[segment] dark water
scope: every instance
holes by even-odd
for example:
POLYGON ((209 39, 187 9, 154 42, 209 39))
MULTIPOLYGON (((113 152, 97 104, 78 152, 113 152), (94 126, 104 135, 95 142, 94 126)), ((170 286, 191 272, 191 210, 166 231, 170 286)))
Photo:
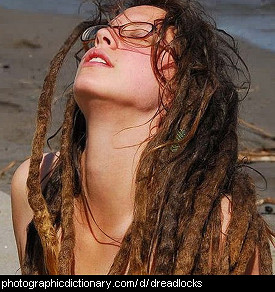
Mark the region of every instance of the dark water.
POLYGON ((218 27, 233 35, 244 38, 253 44, 265 49, 267 49, 275 52, 275 0, 243 0, 239 1, 235 0, 201 0, 200 2, 206 6, 217 23, 218 27))
POLYGON ((20 10, 34 12, 50 13, 59 14, 74 14, 78 13, 78 9, 81 2, 80 0, 0 0, 0 6, 4 7, 4 8, 20 10))
MULTIPOLYGON (((275 0, 199 0, 205 6, 206 6, 216 21, 219 28, 226 30, 229 33, 236 36, 241 37, 258 46, 275 52, 275 0)), ((0 0, 0 6, 10 9, 24 10, 24 11, 48 13, 61 14, 78 14, 81 0, 0 0)), ((79 10, 81 14, 85 15, 85 8, 79 10)))

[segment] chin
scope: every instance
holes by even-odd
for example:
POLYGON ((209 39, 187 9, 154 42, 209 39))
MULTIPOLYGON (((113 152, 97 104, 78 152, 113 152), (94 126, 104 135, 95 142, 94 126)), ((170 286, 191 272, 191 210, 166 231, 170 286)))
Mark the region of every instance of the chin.
POLYGON ((101 82, 95 82, 95 80, 90 78, 86 78, 82 77, 83 78, 77 78, 74 83, 73 87, 73 91, 76 98, 82 97, 83 95, 86 99, 88 97, 93 98, 97 96, 102 96, 102 98, 105 94, 106 88, 106 84, 102 84, 101 82))
POLYGON ((127 78, 118 78, 115 80, 110 80, 110 77, 105 76, 105 79, 101 74, 100 78, 92 77, 88 74, 84 74, 84 72, 80 72, 77 76, 74 83, 73 88, 74 94, 76 101, 81 107, 85 107, 85 102, 94 101, 110 101, 113 105, 120 106, 135 109, 141 112, 146 112, 154 110, 158 108, 158 96, 159 88, 157 83, 150 86, 146 85, 146 83, 140 86, 141 82, 135 82, 135 86, 131 85, 131 80, 127 80, 127 78), (127 86, 128 83, 132 86, 127 86))

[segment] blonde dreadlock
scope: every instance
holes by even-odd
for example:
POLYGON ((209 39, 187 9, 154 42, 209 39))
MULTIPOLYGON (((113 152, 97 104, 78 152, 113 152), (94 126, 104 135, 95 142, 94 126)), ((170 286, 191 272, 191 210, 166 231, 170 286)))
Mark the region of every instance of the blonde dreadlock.
MULTIPOLYGON (((58 274, 57 264, 58 254, 58 242, 56 230, 53 224, 53 219, 50 214, 45 200, 42 194, 41 188, 39 171, 41 162, 43 157, 43 147, 51 113, 51 106, 54 88, 58 72, 62 65, 66 55, 70 49, 79 37, 80 33, 88 26, 92 24, 88 22, 83 22, 76 27, 52 61, 49 72, 46 77, 44 83, 38 106, 36 131, 34 135, 31 157, 30 164, 29 174, 27 182, 29 203, 34 213, 33 221, 39 235, 43 249, 45 260, 45 265, 47 268, 49 274, 58 274)), ((67 131, 67 124, 65 121, 63 128, 63 142, 68 141, 68 136, 70 136, 71 127, 67 131)), ((68 164, 69 161, 68 154, 68 143, 62 146, 61 154, 65 159, 68 164)), ((68 192, 67 188, 70 188, 67 183, 66 175, 65 174, 63 180, 65 183, 65 192, 68 192)), ((65 166, 66 171, 70 172, 69 164, 65 166)), ((63 196, 63 201, 66 205, 67 200, 66 196, 63 196)), ((63 207, 63 212, 66 220, 67 214, 63 207)), ((61 248, 61 255, 64 255, 64 248, 61 248)), ((72 113, 70 112, 65 116, 70 117, 72 113)), ((68 108, 70 111, 71 105, 69 102, 68 108)), ((67 237, 65 237, 65 242, 67 241, 67 237)))

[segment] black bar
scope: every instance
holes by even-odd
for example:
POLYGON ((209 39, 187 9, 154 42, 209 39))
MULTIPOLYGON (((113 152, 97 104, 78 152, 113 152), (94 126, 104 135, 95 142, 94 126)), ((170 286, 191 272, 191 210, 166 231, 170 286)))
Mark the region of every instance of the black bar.
POLYGON ((271 289, 272 292, 275 282, 275 276, 190 276, 39 276, 5 275, 0 275, 0 291, 8 291, 12 289, 22 289, 25 291, 48 291, 52 289, 61 288, 94 289, 96 288, 108 291, 114 289, 120 289, 124 288, 129 289, 139 289, 148 288, 152 289, 169 288, 177 289, 192 288, 196 288, 211 289, 216 288, 223 290, 245 287, 246 289, 250 287, 262 290, 262 288, 267 291, 271 289))

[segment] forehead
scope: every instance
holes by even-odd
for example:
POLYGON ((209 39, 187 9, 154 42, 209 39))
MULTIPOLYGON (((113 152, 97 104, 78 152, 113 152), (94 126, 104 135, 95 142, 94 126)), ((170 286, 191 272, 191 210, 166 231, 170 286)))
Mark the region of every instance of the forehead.
POLYGON ((157 19, 161 19, 165 17, 166 11, 160 8, 152 6, 142 5, 144 6, 137 6, 126 9, 125 11, 112 20, 112 24, 115 25, 120 25, 126 23, 130 21, 135 21, 148 22, 152 23, 157 19))

